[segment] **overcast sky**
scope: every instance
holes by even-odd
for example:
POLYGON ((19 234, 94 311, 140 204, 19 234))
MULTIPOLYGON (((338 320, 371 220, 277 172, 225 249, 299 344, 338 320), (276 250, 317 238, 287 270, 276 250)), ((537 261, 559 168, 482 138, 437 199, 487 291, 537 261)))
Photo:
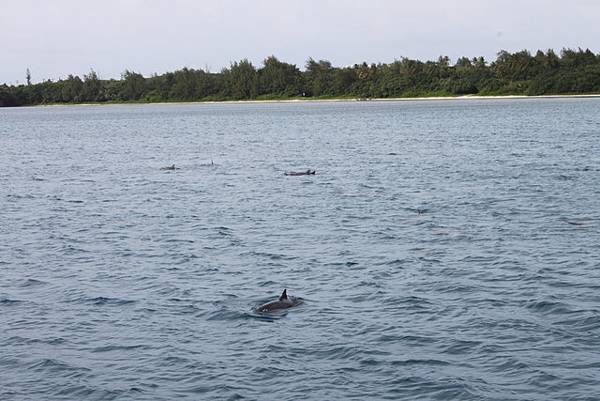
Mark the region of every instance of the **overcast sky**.
POLYGON ((146 75, 171 71, 184 67, 218 70, 245 57, 258 66, 269 54, 302 67, 308 58, 327 59, 337 66, 363 62, 389 62, 404 56, 423 60, 436 59, 440 55, 448 55, 454 62, 458 56, 483 56, 492 61, 500 49, 512 51, 570 47, 589 48, 596 53, 600 52, 600 0, 295 0, 35 0, 0 0, 0 82, 24 82, 26 69, 30 68, 34 82, 65 77, 70 73, 81 75, 93 68, 101 78, 117 78, 126 68, 146 75))

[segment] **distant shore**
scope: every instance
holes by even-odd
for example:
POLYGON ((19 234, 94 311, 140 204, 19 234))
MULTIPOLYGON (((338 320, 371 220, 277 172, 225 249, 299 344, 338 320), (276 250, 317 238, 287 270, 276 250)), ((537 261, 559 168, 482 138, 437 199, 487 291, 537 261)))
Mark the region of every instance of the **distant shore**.
MULTIPOLYGON (((545 99, 578 98, 600 98, 600 94, 563 94, 561 95, 479 95, 445 96, 415 97, 371 98, 300 98, 278 99, 227 100, 217 101, 213 100, 158 102, 136 101, 111 102, 61 103, 43 104, 27 106, 20 106, 16 108, 25 107, 54 107, 77 106, 131 105, 145 105, 208 104, 267 104, 290 103, 330 103, 353 102, 399 102, 422 101, 445 101, 468 100, 492 100, 545 99)), ((16 107, 4 107, 5 110, 16 107)))
POLYGON ((282 103, 303 101, 318 102, 337 102, 357 100, 388 101, 405 101, 471 99, 556 98, 569 96, 555 94, 571 94, 577 97, 594 97, 586 94, 600 94, 600 81, 597 73, 600 69, 600 56, 587 49, 563 49, 558 54, 551 49, 537 51, 533 54, 526 50, 512 53, 504 50, 499 51, 495 61, 486 61, 484 57, 459 57, 454 64, 445 56, 425 61, 402 57, 388 63, 363 61, 345 66, 334 66, 329 60, 308 58, 302 71, 297 65, 281 61, 273 55, 265 58, 260 66, 256 66, 246 58, 231 63, 229 67, 217 72, 187 67, 146 77, 140 73, 126 69, 119 79, 103 79, 92 69, 82 76, 70 74, 65 78, 32 82, 30 71, 26 75, 26 83, 0 84, 0 107, 8 107, 49 104, 126 103, 169 103, 174 102, 236 103, 235 98, 250 103, 282 103))

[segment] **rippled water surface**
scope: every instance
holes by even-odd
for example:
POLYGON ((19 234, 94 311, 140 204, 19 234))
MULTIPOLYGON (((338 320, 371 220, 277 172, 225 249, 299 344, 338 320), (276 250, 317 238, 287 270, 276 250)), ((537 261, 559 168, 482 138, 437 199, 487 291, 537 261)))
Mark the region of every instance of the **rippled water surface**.
POLYGON ((277 104, 155 105, 0 109, 0 400, 382 400, 598 400, 600 384, 600 99, 538 99, 277 104), (278 296, 284 288, 305 302, 281 314, 259 315, 251 309, 278 296), (315 176, 284 177, 284 170, 316 169, 315 176), (170 171, 159 169, 173 163, 181 169, 170 171))

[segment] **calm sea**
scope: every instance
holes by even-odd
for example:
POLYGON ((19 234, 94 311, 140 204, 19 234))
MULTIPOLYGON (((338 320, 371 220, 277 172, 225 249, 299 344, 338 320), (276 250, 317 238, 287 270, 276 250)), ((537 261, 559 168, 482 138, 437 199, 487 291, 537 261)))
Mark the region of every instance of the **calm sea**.
POLYGON ((0 400, 26 400, 598 400, 600 392, 600 99, 534 99, 530 100, 495 100, 252 104, 129 105, 0 109, 0 400), (260 316, 251 309, 278 296, 284 288, 306 302, 281 314, 260 316), (284 171, 316 169, 315 176, 284 177, 284 171), (179 170, 160 170, 173 163, 179 170))

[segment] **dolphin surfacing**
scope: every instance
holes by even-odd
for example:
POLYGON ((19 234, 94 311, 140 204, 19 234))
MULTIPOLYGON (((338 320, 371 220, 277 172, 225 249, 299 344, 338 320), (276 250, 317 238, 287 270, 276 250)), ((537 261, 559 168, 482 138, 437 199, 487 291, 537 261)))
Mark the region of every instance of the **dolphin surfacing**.
POLYGON ((297 171, 284 172, 284 175, 289 176, 295 176, 310 175, 314 175, 316 174, 316 170, 313 170, 309 169, 305 171, 295 172, 297 171))
POLYGON ((302 303, 302 299, 294 297, 287 297, 287 289, 284 289, 281 295, 277 300, 266 303, 256 308, 256 312, 263 313, 267 312, 272 312, 281 310, 286 309, 298 305, 302 303))

